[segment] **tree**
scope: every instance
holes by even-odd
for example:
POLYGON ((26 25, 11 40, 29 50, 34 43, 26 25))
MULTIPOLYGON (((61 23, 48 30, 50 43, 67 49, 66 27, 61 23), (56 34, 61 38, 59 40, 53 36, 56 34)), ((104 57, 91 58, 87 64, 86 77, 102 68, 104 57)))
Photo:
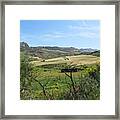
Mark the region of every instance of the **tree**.
POLYGON ((32 74, 32 65, 30 64, 28 55, 27 55, 23 52, 21 52, 20 57, 20 95, 21 99, 28 99, 29 98, 30 100, 29 96, 30 98, 31 88, 31 82, 32 78, 31 80, 32 74))
POLYGON ((30 57, 26 54, 23 52, 21 52, 20 61, 20 95, 21 99, 33 99, 34 95, 32 93, 32 82, 35 83, 33 82, 37 82, 40 86, 42 89, 43 94, 47 100, 47 94, 45 89, 45 85, 46 86, 48 82, 44 84, 40 83, 42 82, 37 78, 37 73, 38 72, 34 71, 34 68, 30 62, 30 57))

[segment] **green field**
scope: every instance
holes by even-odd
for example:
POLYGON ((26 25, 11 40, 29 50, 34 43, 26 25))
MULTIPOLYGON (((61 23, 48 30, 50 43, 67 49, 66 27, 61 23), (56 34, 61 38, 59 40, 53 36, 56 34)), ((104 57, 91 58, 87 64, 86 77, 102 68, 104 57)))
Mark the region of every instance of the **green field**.
POLYGON ((96 100, 100 99, 100 58, 96 56, 89 55, 85 55, 67 56, 49 59, 46 59, 38 58, 30 60, 30 57, 24 54, 21 54, 21 66, 20 91, 20 98, 23 100, 73 100, 96 100), (63 68, 70 69, 75 68, 80 69, 76 72, 69 73, 63 73, 62 74, 61 69, 65 69, 63 68))

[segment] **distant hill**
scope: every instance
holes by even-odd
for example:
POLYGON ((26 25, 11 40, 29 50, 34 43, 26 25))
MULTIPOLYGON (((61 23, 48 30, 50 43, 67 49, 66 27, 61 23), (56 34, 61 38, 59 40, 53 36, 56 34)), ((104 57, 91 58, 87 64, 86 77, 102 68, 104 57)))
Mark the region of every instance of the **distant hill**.
POLYGON ((87 48, 84 49, 82 48, 79 50, 82 52, 92 52, 99 51, 97 49, 87 48))
POLYGON ((96 51, 95 51, 90 54, 98 57, 100 57, 100 50, 96 51))
POLYGON ((42 58, 44 59, 53 58, 64 56, 70 56, 83 54, 87 55, 86 54, 90 55, 93 54, 91 55, 99 56, 100 52, 99 50, 95 49, 87 48, 89 49, 80 49, 72 47, 63 47, 53 46, 55 47, 48 46, 44 46, 30 47, 27 43, 23 42, 21 42, 20 45, 20 50, 31 56, 42 58))

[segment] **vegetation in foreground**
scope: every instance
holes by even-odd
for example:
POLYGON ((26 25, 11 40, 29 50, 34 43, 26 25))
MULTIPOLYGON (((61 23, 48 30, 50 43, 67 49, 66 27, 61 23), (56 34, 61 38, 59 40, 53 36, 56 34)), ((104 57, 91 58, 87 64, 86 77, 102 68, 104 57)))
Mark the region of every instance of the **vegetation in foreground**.
MULTIPOLYGON (((20 79, 20 96, 21 100, 99 100, 100 98, 100 66, 99 62, 94 63, 90 64, 82 64, 84 65, 79 64, 75 65, 76 64, 68 64, 68 62, 59 62, 55 64, 43 64, 35 65, 31 57, 23 52, 21 52, 21 56, 20 79), (79 71, 75 72, 72 73, 72 80, 71 79, 71 74, 69 73, 63 73, 62 74, 61 69, 68 68, 74 68, 74 67, 79 69, 79 71)), ((43 63, 47 61, 42 61, 43 63)))

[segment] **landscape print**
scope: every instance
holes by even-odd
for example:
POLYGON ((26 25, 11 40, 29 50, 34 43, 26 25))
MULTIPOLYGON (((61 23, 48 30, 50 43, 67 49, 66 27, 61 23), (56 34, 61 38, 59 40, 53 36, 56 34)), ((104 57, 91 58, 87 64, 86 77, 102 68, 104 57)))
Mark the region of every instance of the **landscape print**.
POLYGON ((21 20, 20 23, 20 99, 23 100, 100 100, 100 20, 21 20))

